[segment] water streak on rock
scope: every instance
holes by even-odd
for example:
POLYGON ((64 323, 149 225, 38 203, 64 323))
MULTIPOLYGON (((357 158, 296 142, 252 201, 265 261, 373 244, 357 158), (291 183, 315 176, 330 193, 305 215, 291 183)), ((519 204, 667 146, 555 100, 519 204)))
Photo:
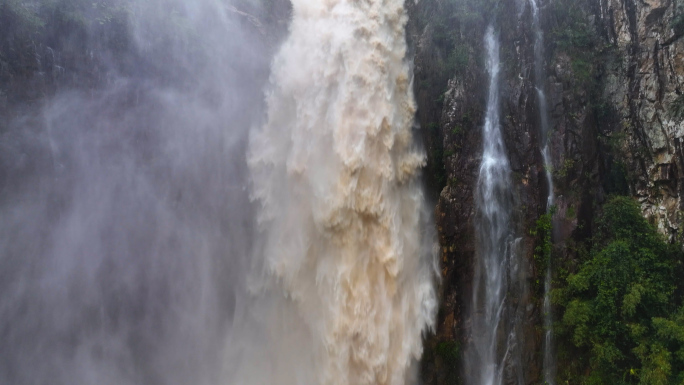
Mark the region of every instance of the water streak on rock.
MULTIPOLYGON (((541 139, 540 143, 548 187, 547 204, 547 213, 551 212, 555 201, 552 173, 553 165, 551 159, 549 144, 550 124, 549 125, 548 105, 544 88, 544 41, 540 21, 540 11, 536 0, 530 0, 533 19, 533 28, 535 36, 534 46, 535 68, 535 85, 538 97, 538 104, 541 126, 541 139)), ((544 337, 543 376, 546 385, 555 385, 556 366, 555 353, 553 345, 553 319, 550 296, 552 276, 552 268, 551 261, 547 261, 547 270, 545 274, 543 307, 544 319, 544 337)))

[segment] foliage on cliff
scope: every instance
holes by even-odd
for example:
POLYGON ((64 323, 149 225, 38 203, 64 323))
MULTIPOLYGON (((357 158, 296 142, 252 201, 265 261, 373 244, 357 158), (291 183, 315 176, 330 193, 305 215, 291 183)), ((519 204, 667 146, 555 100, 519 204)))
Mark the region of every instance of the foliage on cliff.
POLYGON ((682 304, 682 254, 680 246, 667 244, 653 226, 644 219, 637 204, 629 197, 615 197, 604 205, 602 214, 597 223, 597 232, 590 246, 590 251, 575 273, 568 276, 564 285, 553 293, 555 302, 563 308, 563 315, 557 329, 568 361, 561 379, 571 383, 594 384, 684 384, 684 308, 682 304))

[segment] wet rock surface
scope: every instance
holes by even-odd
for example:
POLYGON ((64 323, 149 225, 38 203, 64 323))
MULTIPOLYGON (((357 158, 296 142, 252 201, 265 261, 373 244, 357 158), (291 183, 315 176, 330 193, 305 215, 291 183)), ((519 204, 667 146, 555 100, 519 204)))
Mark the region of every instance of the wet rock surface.
MULTIPOLYGON (((596 208, 611 194, 630 194, 640 201, 644 214, 672 241, 681 240, 683 163, 682 138, 684 130, 680 105, 684 73, 683 30, 677 25, 681 12, 676 1, 654 0, 641 2, 632 0, 570 1, 541 1, 542 25, 546 39, 546 90, 552 129, 550 138, 557 209, 553 218, 554 259, 571 262, 577 254, 569 245, 591 238, 596 208)), ((426 181, 435 198, 435 211, 441 248, 442 302, 436 334, 428 338, 422 376, 428 384, 443 384, 462 379, 462 368, 440 349, 453 340, 459 348, 468 343, 468 317, 475 252, 473 221, 475 211, 473 198, 482 149, 481 129, 485 105, 486 86, 481 39, 489 22, 495 19, 502 42, 502 122, 504 137, 513 172, 518 232, 527 264, 520 270, 525 282, 513 293, 524 316, 521 358, 525 369, 524 384, 539 383, 541 367, 541 300, 540 283, 544 276, 534 261, 535 238, 529 233, 544 212, 547 189, 542 158, 539 148, 540 133, 536 94, 533 82, 534 59, 530 9, 526 1, 502 2, 478 8, 467 2, 422 1, 409 8, 412 20, 408 34, 415 56, 415 87, 419 107, 418 118, 429 158, 426 181), (450 58, 462 51, 468 52, 461 68, 450 67, 450 58), (471 12, 478 17, 450 16, 471 12)), ((506 382, 517 383, 511 376, 506 382)))

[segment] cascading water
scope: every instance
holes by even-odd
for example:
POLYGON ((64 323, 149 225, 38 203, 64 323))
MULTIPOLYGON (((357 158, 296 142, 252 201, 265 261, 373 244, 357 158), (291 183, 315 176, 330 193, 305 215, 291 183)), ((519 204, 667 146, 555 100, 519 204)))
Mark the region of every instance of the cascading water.
MULTIPOLYGON (((540 22, 540 11, 536 0, 530 0, 533 19, 533 28, 535 36, 534 46, 535 68, 535 85, 538 97, 538 104, 541 126, 541 139, 540 143, 548 187, 547 204, 547 214, 551 211, 554 204, 554 190, 552 176, 552 164, 549 145, 549 133, 550 129, 546 96, 544 90, 544 46, 543 33, 540 22)), ((552 279, 551 261, 548 261, 545 275, 543 307, 545 336, 544 342, 543 373, 545 384, 554 385, 555 381, 556 364, 553 343, 553 319, 550 298, 551 283, 552 279)))
POLYGON ((476 193, 477 217, 476 225, 477 245, 473 290, 473 299, 471 313, 471 342, 466 352, 465 362, 467 375, 467 383, 475 385, 498 385, 502 383, 507 362, 511 361, 511 355, 516 343, 516 332, 514 322, 507 318, 507 293, 509 291, 511 271, 517 269, 515 259, 517 244, 511 226, 512 200, 511 194, 510 165, 506 155, 500 124, 499 79, 500 67, 498 39, 491 25, 486 33, 487 67, 490 82, 485 123, 483 129, 483 153, 476 193))
MULTIPOLYGON (((437 305, 434 284, 437 272, 434 228, 418 177, 426 158, 413 140, 415 104, 405 36, 407 17, 403 0, 292 0, 290 35, 272 61, 269 41, 278 29, 259 20, 281 20, 271 7, 282 3, 290 17, 289 1, 141 0, 91 2, 60 0, 0 3, 3 22, 9 7, 30 15, 34 7, 55 20, 57 39, 80 66, 64 75, 64 89, 35 103, 30 115, 0 99, 0 116, 8 105, 14 116, 0 119, 0 327, 0 384, 109 385, 157 384, 172 385, 413 385, 424 331, 433 326, 437 305), (262 100, 271 61, 269 92, 262 100)), ((52 82, 28 96, 47 94, 52 82)), ((41 80, 53 77, 50 71, 35 75, 41 80)), ((46 63, 37 52, 27 54, 46 63)))
MULTIPOLYGON (((404 0, 354 2, 338 0, 294 0, 291 34, 274 60, 266 125, 251 134, 248 159, 252 176, 253 197, 261 205, 258 218, 261 234, 256 259, 262 263, 261 273, 250 277, 256 302, 244 312, 263 314, 242 324, 249 329, 262 322, 267 337, 261 348, 241 353, 241 360, 251 362, 266 355, 273 358, 268 371, 254 365, 241 367, 238 359, 232 381, 237 384, 276 384, 405 385, 422 351, 422 333, 432 325, 436 309, 433 240, 421 188, 416 177, 426 158, 413 144, 411 129, 416 108, 411 91, 411 78, 406 56, 404 0), (298 338, 279 335, 273 329, 298 338)), ((240 345, 254 341, 232 341, 240 345)))

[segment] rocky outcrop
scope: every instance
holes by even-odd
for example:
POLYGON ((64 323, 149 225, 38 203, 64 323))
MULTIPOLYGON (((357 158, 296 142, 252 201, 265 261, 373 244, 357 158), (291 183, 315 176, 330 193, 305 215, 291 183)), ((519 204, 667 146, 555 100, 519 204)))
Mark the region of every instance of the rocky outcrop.
POLYGON ((622 155, 628 171, 631 194, 638 198, 644 212, 671 241, 682 241, 682 206, 684 154, 682 150, 682 140, 684 133, 680 104, 684 81, 684 43, 680 24, 683 10, 676 0, 619 1, 615 0, 602 0, 596 15, 605 38, 614 48, 616 52, 605 77, 605 95, 618 115, 619 125, 614 131, 624 133, 625 139, 621 144, 622 155))

